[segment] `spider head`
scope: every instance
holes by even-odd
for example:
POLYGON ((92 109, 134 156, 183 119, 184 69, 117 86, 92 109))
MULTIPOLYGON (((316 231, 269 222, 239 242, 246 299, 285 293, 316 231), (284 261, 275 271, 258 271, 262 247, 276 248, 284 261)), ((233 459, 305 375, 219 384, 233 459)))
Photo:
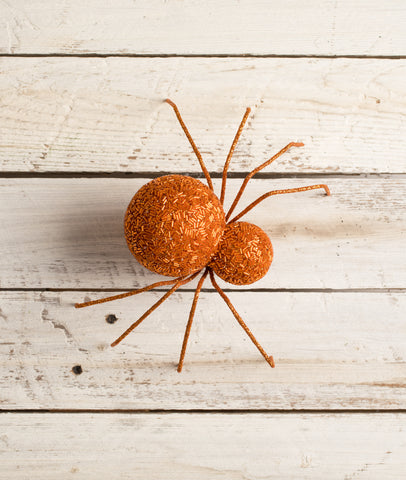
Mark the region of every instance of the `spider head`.
POLYGON ((229 283, 237 285, 247 285, 255 282, 264 276, 268 271, 272 261, 273 255, 273 251, 271 241, 265 232, 256 225, 245 222, 232 222, 226 226, 220 241, 216 252, 208 266, 221 278, 229 283))

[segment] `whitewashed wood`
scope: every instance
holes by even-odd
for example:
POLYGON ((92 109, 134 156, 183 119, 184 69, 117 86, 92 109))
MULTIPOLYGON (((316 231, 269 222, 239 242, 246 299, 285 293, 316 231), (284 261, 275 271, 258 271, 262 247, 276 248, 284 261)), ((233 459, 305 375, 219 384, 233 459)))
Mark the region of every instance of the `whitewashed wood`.
POLYGON ((266 350, 275 357, 276 369, 270 369, 216 292, 203 292, 198 303, 183 372, 177 374, 176 367, 193 295, 191 291, 176 293, 117 347, 111 348, 110 343, 162 296, 161 291, 78 310, 73 307, 74 303, 89 298, 100 298, 111 293, 77 292, 4 292, 0 294, 0 322, 1 330, 0 353, 0 409, 258 409, 406 409, 406 326, 403 318, 406 307, 406 293, 305 293, 233 292, 228 294, 236 308, 266 350), (118 320, 112 325, 104 321, 108 314, 115 314, 118 320), (80 364, 84 372, 80 375, 74 375, 71 368, 80 364))
POLYGON ((232 480, 295 479, 341 479, 396 480, 403 477, 406 466, 404 453, 406 446, 406 416, 401 414, 381 414, 370 416, 355 414, 339 415, 335 414, 315 415, 302 414, 286 415, 277 414, 221 415, 190 414, 186 415, 94 414, 69 415, 59 414, 8 414, 0 416, 2 446, 0 472, 1 478, 26 479, 52 479, 56 477, 80 479, 178 479, 204 479, 211 478, 232 480))
MULTIPOLYGON (((231 299, 266 349, 276 355, 277 369, 268 368, 215 292, 202 292, 183 375, 177 374, 175 367, 193 293, 177 293, 116 350, 107 344, 163 293, 159 292, 79 311, 72 308, 75 301, 104 294, 91 292, 0 292, 0 409, 284 409, 405 409, 405 292, 327 293, 328 288, 405 287, 405 178, 386 178, 328 178, 335 198, 316 196, 271 199, 251 217, 271 234, 277 254, 268 279, 254 286, 265 288, 321 288, 321 293, 230 292, 231 299), (115 325, 106 324, 105 315, 114 312, 119 318, 115 325), (82 364, 83 373, 75 377, 70 368, 82 364)), ((0 60, 0 169, 4 172, 197 172, 197 164, 164 98, 169 96, 177 101, 211 171, 219 172, 245 106, 253 106, 253 114, 232 163, 232 171, 248 171, 292 139, 305 141, 307 149, 291 152, 271 170, 279 172, 405 173, 405 61, 360 59, 140 58, 89 58, 7 58, 0 60)), ((0 478, 290 478, 401 478, 405 470, 405 415, 195 414, 42 414, 0 414, 0 478)), ((173 1, 129 2, 19 1, 0 4, 0 53, 214 54, 404 55, 406 8, 398 2, 291 2, 185 3, 173 1)), ((14 288, 128 288, 158 279, 135 264, 122 238, 122 214, 131 195, 146 179, 2 179, 0 198, 0 286, 14 288)), ((272 188, 321 180, 256 181, 247 201, 272 188)), ((240 181, 229 182, 234 193, 240 181)))
POLYGON ((403 2, 388 0, 384 2, 366 0, 333 2, 312 0, 308 2, 275 0, 209 1, 201 2, 194 0, 186 3, 173 0, 154 0, 144 1, 116 0, 112 2, 94 0, 83 2, 76 0, 29 0, 2 1, 0 12, 0 53, 43 53, 86 54, 90 53, 115 54, 240 54, 403 55, 405 51, 405 36, 406 8, 403 2))
MULTIPOLYGON (((268 274, 251 287, 258 288, 399 288, 406 286, 405 224, 406 177, 366 178, 349 176, 335 178, 267 179, 251 180, 241 204, 241 209, 268 190, 320 183, 326 180, 332 191, 331 197, 327 197, 322 190, 271 197, 242 218, 258 225, 269 234, 274 246, 274 261, 268 274)), ((0 182, 0 215, 2 227, 0 231, 0 287, 5 288, 110 288, 129 289, 158 281, 163 278, 140 266, 128 250, 123 233, 123 216, 131 197, 149 179, 99 178, 3 178, 0 182)), ((242 182, 241 178, 228 181, 227 207, 242 182)), ((216 192, 220 190, 220 182, 218 178, 215 182, 216 192)))
POLYGON ((2 171, 59 172, 65 171, 178 172, 199 171, 199 166, 170 106, 162 102, 167 96, 176 101, 197 144, 200 148, 210 171, 221 172, 230 145, 246 107, 251 106, 253 111, 235 153, 229 172, 252 170, 293 139, 305 142, 305 148, 292 150, 267 170, 275 172, 351 172, 406 173, 406 133, 405 110, 406 88, 406 60, 333 59, 221 58, 41 58, 1 58, 0 63, 0 163, 2 171))

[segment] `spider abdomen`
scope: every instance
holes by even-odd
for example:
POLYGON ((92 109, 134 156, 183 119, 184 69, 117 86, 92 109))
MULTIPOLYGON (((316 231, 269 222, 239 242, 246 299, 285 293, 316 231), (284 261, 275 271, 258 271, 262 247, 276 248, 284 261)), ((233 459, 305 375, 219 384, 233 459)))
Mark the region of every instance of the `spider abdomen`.
POLYGON ((225 228, 225 216, 223 208, 217 196, 206 186, 200 181, 191 177, 179 175, 167 175, 155 179, 141 187, 132 199, 127 209, 124 222, 125 236, 129 249, 140 263, 147 268, 159 274, 176 277, 190 274, 206 266, 217 249, 218 244, 225 228))
POLYGON ((227 225, 219 243, 217 252, 213 257, 209 265, 218 276, 229 283, 237 285, 247 285, 255 282, 264 276, 268 271, 272 261, 273 255, 273 251, 271 241, 264 231, 256 225, 245 222, 234 222, 227 225))

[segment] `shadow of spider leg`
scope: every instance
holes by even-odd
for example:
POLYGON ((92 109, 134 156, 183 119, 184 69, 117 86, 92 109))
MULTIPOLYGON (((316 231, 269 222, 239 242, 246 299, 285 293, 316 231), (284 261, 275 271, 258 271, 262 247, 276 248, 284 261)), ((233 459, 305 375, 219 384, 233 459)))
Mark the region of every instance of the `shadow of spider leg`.
POLYGON ((230 218, 231 214, 234 210, 242 195, 244 191, 246 186, 251 178, 257 173, 264 168, 270 164, 288 150, 292 147, 300 147, 305 145, 301 142, 295 143, 297 142, 291 142, 283 148, 276 154, 268 160, 253 170, 247 175, 242 184, 226 216, 226 222, 230 218))
POLYGON ((185 332, 179 361, 177 369, 179 373, 182 371, 187 344, 196 308, 197 303, 201 289, 209 271, 206 267, 205 271, 200 279, 196 288, 192 305, 189 315, 189 317, 185 332))
POLYGON ((274 368, 275 366, 274 360, 272 356, 267 354, 263 348, 256 339, 248 327, 242 319, 234 307, 229 299, 217 283, 214 278, 214 273, 210 268, 210 279, 213 286, 217 291, 223 299, 231 311, 238 322, 247 334, 251 340, 271 367, 274 368))
POLYGON ((175 284, 186 277, 182 276, 172 280, 164 281, 157 282, 145 287, 120 294, 96 300, 80 303, 75 303, 75 308, 82 308, 90 306, 97 304, 104 303, 124 298, 141 293, 145 292, 158 287, 167 285, 171 285, 175 284))
POLYGON ((249 205, 241 212, 231 220, 227 223, 232 223, 238 220, 247 213, 258 204, 265 199, 271 196, 281 194, 292 193, 306 191, 316 189, 325 189, 326 195, 330 196, 330 190, 326 184, 317 184, 315 185, 279 190, 274 190, 266 193, 253 202, 249 205))
POLYGON ((221 189, 220 202, 223 205, 225 197, 226 184, 227 178, 227 173, 230 162, 236 146, 240 137, 245 124, 251 111, 250 106, 246 110, 242 120, 237 131, 231 146, 223 168, 221 189))
POLYGON ((110 345, 113 347, 117 345, 130 333, 146 318, 173 293, 181 286, 187 284, 197 276, 201 272, 199 271, 186 278, 177 279, 175 285, 149 309, 135 322, 121 335, 110 345))
POLYGON ((103 303, 127 297, 148 291, 154 288, 166 285, 173 285, 171 289, 162 297, 135 322, 119 337, 110 345, 113 347, 119 343, 161 304, 181 286, 187 284, 197 276, 200 272, 200 270, 187 277, 180 277, 172 280, 157 282, 146 287, 121 294, 112 296, 97 300, 75 304, 75 308, 82 308, 97 304, 103 303))
POLYGON ((205 165, 202 157, 184 122, 182 118, 179 110, 177 106, 174 102, 169 99, 166 99, 165 102, 169 104, 173 109, 178 120, 197 158, 207 181, 209 187, 213 192, 213 186, 211 178, 209 173, 205 165))

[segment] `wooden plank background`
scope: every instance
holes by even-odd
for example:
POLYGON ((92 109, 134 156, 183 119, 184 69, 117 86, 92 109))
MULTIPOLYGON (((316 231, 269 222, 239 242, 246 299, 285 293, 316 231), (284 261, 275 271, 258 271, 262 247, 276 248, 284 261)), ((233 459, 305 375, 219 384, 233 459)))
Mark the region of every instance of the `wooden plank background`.
POLYGON ((405 293, 305 292, 249 292, 229 292, 230 298, 253 332, 265 348, 274 355, 277 366, 271 370, 241 329, 219 296, 211 291, 202 292, 182 374, 177 373, 176 368, 189 309, 193 298, 192 292, 177 292, 149 318, 122 344, 112 349, 109 344, 164 293, 157 292, 77 311, 72 306, 81 299, 102 297, 114 292, 8 292, 2 294, 0 323, 2 330, 1 357, 0 404, 3 409, 85 409, 232 410, 369 409, 391 410, 404 407, 406 342, 406 328, 404 320, 406 301, 405 293), (76 377, 71 370, 74 365, 80 365, 84 372, 76 377), (112 325, 106 322, 106 317, 113 314, 119 319, 112 325))
POLYGON ((115 478, 130 479, 179 479, 202 478, 236 479, 248 478, 257 479, 265 478, 276 479, 306 478, 323 480, 327 478, 335 480, 365 478, 399 479, 395 472, 402 472, 404 468, 404 450, 406 446, 406 425, 404 416, 395 414, 378 414, 371 416, 356 414, 324 414, 320 415, 298 414, 282 415, 275 414, 235 415, 213 414, 88 414, 25 414, 7 414, 3 422, 9 434, 2 444, 17 451, 13 457, 4 457, 1 470, 11 479, 21 471, 30 472, 29 479, 53 479, 57 476, 84 479, 115 478), (41 436, 40 443, 29 440, 39 432, 41 436), (37 466, 45 460, 48 464, 46 469, 37 466), (45 450, 48 458, 42 459, 45 450))
POLYGON ((253 109, 230 166, 230 172, 244 172, 254 168, 292 140, 305 142, 305 148, 292 150, 265 171, 269 172, 310 173, 404 173, 406 144, 405 97, 406 59, 226 58, 57 58, 53 57, 35 58, 0 57, 0 125, 3 141, 0 147, 0 164, 5 172, 143 172, 150 173, 199 171, 199 166, 171 109, 163 100, 168 96, 178 102, 188 126, 204 156, 208 169, 212 172, 220 173, 236 130, 247 105, 253 109))
POLYGON ((286 1, 282 0, 244 0, 240 1, 226 0, 219 3, 214 0, 203 2, 196 0, 187 1, 187 9, 183 2, 175 0, 151 0, 145 1, 117 0, 112 2, 93 0, 85 2, 78 0, 32 1, 3 1, 1 21, 1 52, 12 54, 28 53, 33 54, 116 54, 239 55, 249 54, 260 55, 367 55, 404 55, 404 27, 406 19, 406 6, 397 0, 388 0, 384 2, 365 0, 336 2, 311 0, 304 3, 299 0, 286 1))
MULTIPOLYGON (((340 177, 326 176, 326 180, 333 194, 328 198, 321 190, 269 198, 242 218, 261 226, 272 240, 275 253, 271 271, 252 288, 332 288, 336 289, 377 288, 402 288, 406 281, 406 259, 403 246, 406 239, 405 178, 396 176, 364 178, 358 176, 340 177)), ((123 233, 123 215, 132 196, 149 178, 32 178, 5 178, 1 183, 1 209, 4 228, 0 233, 3 247, 1 263, 2 277, 1 286, 5 288, 108 288, 129 289, 163 279, 135 262, 127 247, 123 233)), ((267 191, 319 183, 320 177, 252 180, 241 202, 241 209, 267 191)), ((242 179, 229 179, 228 184, 227 204, 233 199, 241 183, 242 179)), ((214 182, 217 193, 220 188, 220 180, 214 182)))
POLYGON ((405 142, 406 7, 397 1, 322 2, 268 1, 181 2, 172 0, 98 2, 20 0, 0 3, 0 387, 0 478, 109 478, 193 479, 220 478, 399 479, 405 472, 406 367, 405 142), (220 282, 259 341, 275 356, 276 368, 270 370, 208 282, 201 294, 182 375, 175 370, 196 282, 177 292, 116 349, 108 344, 162 295, 162 290, 77 311, 73 303, 147 285, 162 278, 137 265, 124 243, 122 222, 125 209, 135 190, 154 177, 173 172, 203 177, 170 107, 162 102, 167 96, 177 102, 219 190, 222 166, 245 107, 253 108, 231 164, 226 205, 230 203, 246 174, 290 141, 303 141, 306 147, 293 149, 251 181, 240 204, 242 208, 268 190, 326 182, 331 187, 332 197, 316 191, 267 199, 245 218, 262 227, 272 239, 276 257, 267 276, 252 286, 240 288, 220 282), (118 318, 112 325, 105 320, 110 314, 118 318))

